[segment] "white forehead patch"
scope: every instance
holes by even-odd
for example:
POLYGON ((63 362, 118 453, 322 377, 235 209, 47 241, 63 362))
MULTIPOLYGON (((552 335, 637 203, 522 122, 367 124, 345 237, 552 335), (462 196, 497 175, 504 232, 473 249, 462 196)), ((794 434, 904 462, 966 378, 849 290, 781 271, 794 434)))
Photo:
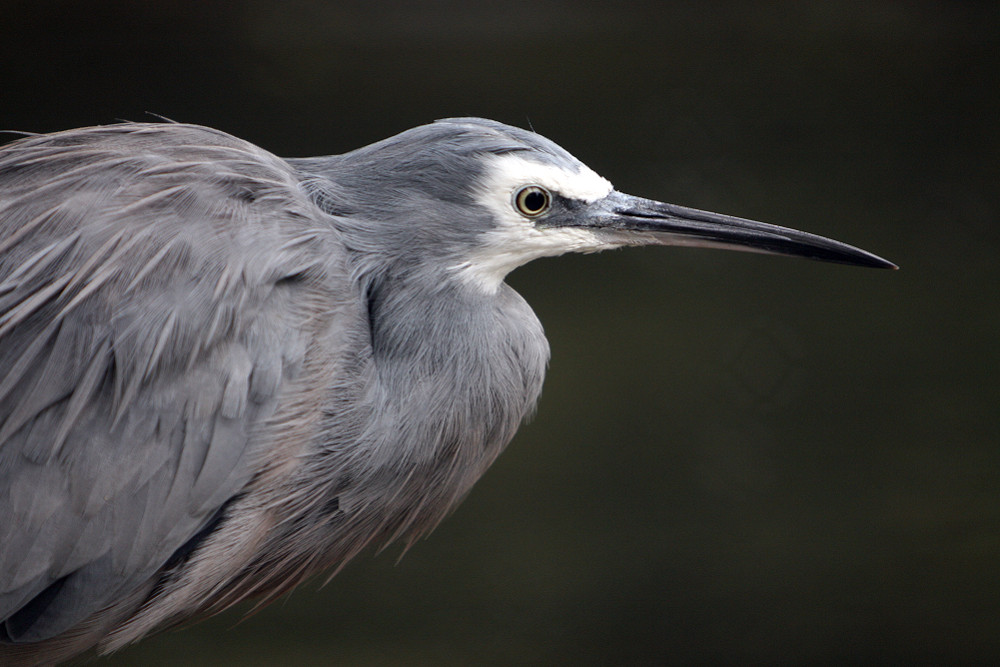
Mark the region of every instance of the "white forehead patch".
POLYGON ((612 189, 611 183, 580 162, 576 165, 580 171, 574 171, 555 165, 532 160, 515 153, 503 155, 491 156, 488 160, 482 193, 486 196, 504 192, 512 193, 524 185, 537 185, 568 198, 591 202, 595 201, 609 194, 612 189))
POLYGON ((551 164, 541 163, 516 154, 490 156, 478 197, 479 203, 491 211, 498 226, 485 235, 484 243, 461 262, 449 268, 463 281, 485 292, 495 292, 510 271, 534 259, 572 252, 594 252, 614 246, 587 229, 564 227, 537 227, 534 222, 518 213, 514 205, 515 192, 527 185, 541 186, 555 195, 590 203, 607 196, 613 189, 611 183, 584 165, 578 163, 575 171, 551 164))

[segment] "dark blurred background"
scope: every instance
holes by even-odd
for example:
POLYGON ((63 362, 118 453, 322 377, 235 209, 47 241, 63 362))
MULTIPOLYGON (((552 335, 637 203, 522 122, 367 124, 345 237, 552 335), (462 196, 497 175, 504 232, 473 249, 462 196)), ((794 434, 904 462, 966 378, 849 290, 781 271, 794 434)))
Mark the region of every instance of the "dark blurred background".
POLYGON ((342 152, 440 117, 476 114, 528 127, 557 141, 627 192, 805 229, 870 249, 903 267, 894 273, 720 251, 651 248, 538 261, 509 277, 545 323, 554 354, 539 412, 455 515, 398 562, 399 548, 359 559, 327 586, 311 585, 243 621, 241 610, 143 642, 102 665, 625 665, 739 663, 993 662, 1000 659, 1000 352, 1000 230, 1000 5, 994 2, 531 2, 250 2, 207 0, 48 2, 0 1, 0 129, 43 131, 160 116, 218 127, 287 157, 342 152))

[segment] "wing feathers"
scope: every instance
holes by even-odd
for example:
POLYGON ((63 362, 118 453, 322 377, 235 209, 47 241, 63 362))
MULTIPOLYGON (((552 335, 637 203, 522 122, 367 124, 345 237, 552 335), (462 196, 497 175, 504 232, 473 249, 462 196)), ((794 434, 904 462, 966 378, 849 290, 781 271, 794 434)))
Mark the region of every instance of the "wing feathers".
MULTIPOLYGON (((24 351, 15 357, 13 349, 8 348, 7 353, 14 358, 13 364, 8 368, 0 381, 0 401, 4 400, 13 389, 21 383, 24 377, 36 365, 36 360, 49 344, 51 339, 59 330, 60 322, 49 322, 41 332, 36 335, 24 351)), ((0 432, 0 443, 6 441, 14 430, 8 432, 6 425, 0 432)))
POLYGON ((0 630, 23 640, 47 639, 81 622, 120 595, 139 588, 251 478, 256 455, 255 426, 274 414, 285 381, 302 368, 309 326, 288 290, 302 289, 290 277, 319 272, 331 256, 329 234, 315 220, 320 215, 300 190, 291 167, 271 155, 224 134, 188 125, 119 125, 27 138, 0 148, 0 517, 0 630), (30 602, 43 594, 46 607, 30 602))
POLYGON ((97 388, 99 382, 106 373, 110 344, 105 339, 94 353, 87 367, 75 387, 66 406, 59 429, 55 433, 51 446, 50 458, 58 454, 76 421, 85 407, 91 400, 97 388))

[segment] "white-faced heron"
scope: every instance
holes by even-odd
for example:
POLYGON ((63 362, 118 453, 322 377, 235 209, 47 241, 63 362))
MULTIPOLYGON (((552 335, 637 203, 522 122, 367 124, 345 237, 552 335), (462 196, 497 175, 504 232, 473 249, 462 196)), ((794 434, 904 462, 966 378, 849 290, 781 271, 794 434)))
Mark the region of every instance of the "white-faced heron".
POLYGON ((24 137, 0 150, 0 664, 48 664, 90 649, 109 652, 200 613, 215 613, 247 598, 273 599, 320 570, 340 567, 370 544, 412 540, 434 528, 503 450, 539 396, 549 351, 540 323, 524 300, 503 282, 508 272, 537 257, 649 244, 729 247, 873 267, 894 266, 865 251, 804 232, 628 196, 552 142, 536 134, 492 121, 470 118, 439 121, 339 156, 286 160, 220 131, 184 124, 123 124, 24 137))

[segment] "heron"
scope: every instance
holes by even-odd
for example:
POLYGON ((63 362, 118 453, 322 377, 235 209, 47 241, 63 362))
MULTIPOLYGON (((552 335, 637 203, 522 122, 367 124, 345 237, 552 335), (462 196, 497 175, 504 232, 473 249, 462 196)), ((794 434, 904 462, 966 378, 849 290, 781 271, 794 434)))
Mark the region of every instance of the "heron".
POLYGON ((0 601, 0 662, 6 665, 50 664, 89 651, 109 653, 165 628, 221 611, 244 600, 271 601, 319 572, 335 572, 369 545, 410 544, 440 523, 503 450, 538 400, 550 352, 541 324, 525 300, 504 282, 510 271, 536 258, 630 246, 665 245, 731 248, 881 268, 895 265, 869 252, 810 233, 624 194, 557 144, 533 132, 476 117, 433 122, 341 155, 285 159, 219 130, 180 122, 124 123, 25 136, 0 148, 0 601))

